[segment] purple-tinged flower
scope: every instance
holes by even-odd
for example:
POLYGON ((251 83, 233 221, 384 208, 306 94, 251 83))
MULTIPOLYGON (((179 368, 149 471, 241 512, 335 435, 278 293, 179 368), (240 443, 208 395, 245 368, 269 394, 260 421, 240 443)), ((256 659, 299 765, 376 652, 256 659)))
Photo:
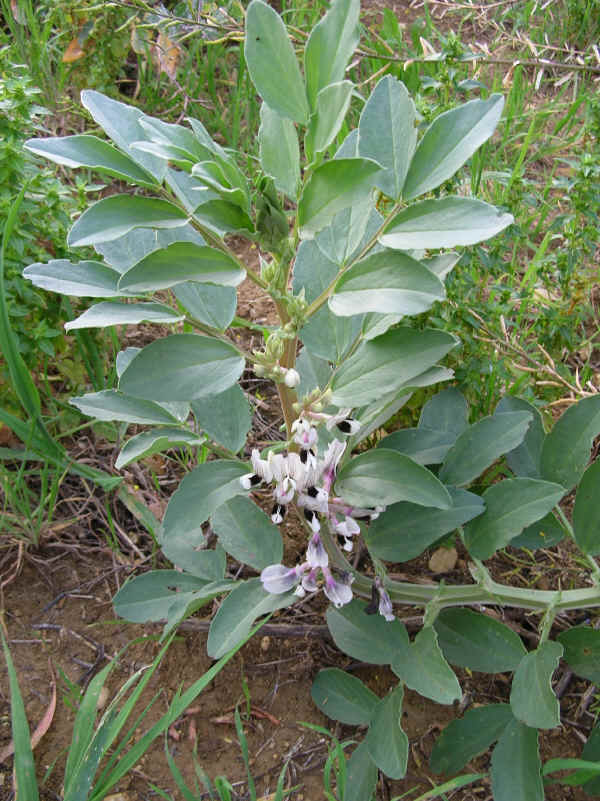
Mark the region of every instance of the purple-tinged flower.
POLYGON ((318 439, 318 434, 316 428, 311 425, 310 421, 304 418, 297 418, 292 424, 292 431, 294 434, 293 440, 304 450, 309 450, 315 445, 318 439))
POLYGON ((329 445, 324 455, 323 459, 319 464, 319 472, 321 472, 324 489, 329 492, 334 482, 338 464, 346 448, 346 444, 335 439, 329 445))
POLYGON ((324 489, 313 486, 309 486, 304 493, 299 494, 297 498, 297 504, 302 507, 315 511, 321 514, 328 514, 328 507, 329 493, 324 489))
POLYGON ((311 568, 309 572, 303 575, 302 579, 301 584, 303 588, 306 592, 316 592, 318 589, 317 578, 318 572, 318 568, 311 568))
POLYGON ((275 500, 282 505, 287 505, 292 501, 296 490, 296 481, 287 476, 275 487, 274 494, 275 500))
POLYGON ((320 520, 317 513, 315 511, 305 508, 304 511, 304 516, 311 528, 314 534, 318 534, 321 528, 320 520))
POLYGON ((323 545, 320 537, 318 533, 315 533, 311 538, 308 545, 306 555, 307 562, 311 569, 323 568, 327 567, 329 562, 327 553, 323 545))
POLYGON ((354 518, 350 516, 346 516, 343 522, 335 522, 335 528, 336 534, 344 540, 343 545, 344 550, 348 551, 352 551, 353 543, 353 537, 358 534, 360 534, 360 527, 354 518))
POLYGON ((352 591, 350 586, 354 579, 353 574, 344 574, 340 581, 335 580, 328 566, 321 569, 325 580, 324 589, 325 594, 337 609, 346 604, 352 600, 352 591))
POLYGON ((280 564, 273 564, 263 569, 260 577, 264 588, 268 593, 275 594, 280 594, 288 591, 297 585, 300 580, 301 574, 300 569, 307 569, 302 566, 298 566, 293 568, 288 568, 284 565, 280 564))
POLYGON ((383 582, 379 576, 376 576, 372 585, 371 592, 371 598, 370 602, 365 609, 365 613, 371 615, 379 612, 389 623, 395 619, 393 611, 393 606, 389 595, 383 586, 383 582))

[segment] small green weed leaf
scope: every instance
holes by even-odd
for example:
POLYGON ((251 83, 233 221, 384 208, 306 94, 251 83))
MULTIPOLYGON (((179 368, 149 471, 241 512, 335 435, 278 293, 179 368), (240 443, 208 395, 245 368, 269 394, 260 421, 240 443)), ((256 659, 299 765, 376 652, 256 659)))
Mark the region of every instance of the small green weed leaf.
POLYGON ((222 285, 237 286, 245 277, 245 272, 233 257, 218 249, 189 242, 176 242, 163 249, 156 250, 145 257, 121 276, 118 287, 122 290, 137 292, 156 291, 168 288, 187 281, 198 282, 205 282, 222 285))
POLYGON ((342 651, 355 659, 374 664, 388 664, 401 657, 406 653, 409 643, 405 626, 398 619, 388 622, 380 615, 369 615, 365 613, 366 603, 355 598, 351 603, 337 609, 331 605, 326 612, 327 623, 335 643, 342 651))
POLYGON ((564 488, 552 483, 528 478, 508 479, 493 485, 484 492, 482 497, 486 505, 486 511, 481 516, 467 524, 465 528, 465 544, 471 554, 480 559, 489 559, 495 551, 506 546, 528 526, 548 514, 565 494, 564 488))
POLYGON ((141 322, 148 322, 158 324, 173 324, 185 319, 185 315, 178 314, 169 307, 163 304, 151 302, 143 302, 134 304, 114 302, 102 302, 92 306, 77 318, 65 324, 65 330, 89 328, 102 328, 114 325, 124 325, 137 324, 141 322))
POLYGON ((401 727, 403 695, 403 688, 401 682, 395 689, 379 702, 373 712, 365 741, 371 757, 379 769, 392 779, 402 779, 406 774, 409 746, 408 737, 401 727))
POLYGON ((337 213, 361 201, 370 192, 375 182, 374 178, 380 170, 380 166, 374 160, 361 158, 347 158, 328 161, 316 168, 305 184, 298 206, 298 222, 300 226, 300 234, 303 239, 312 239, 316 233, 327 226, 337 213))
POLYGON ((357 505, 387 505, 409 500, 414 503, 429 507, 433 506, 440 509, 448 509, 453 505, 448 491, 432 472, 403 454, 396 451, 379 448, 361 454, 351 460, 339 471, 335 484, 335 492, 350 504, 357 505))
POLYGON ((130 438, 121 449, 114 466, 118 470, 133 462, 157 453, 161 453, 174 448, 185 447, 198 447, 205 442, 205 438, 197 435, 188 429, 172 428, 160 428, 138 434, 130 438))
POLYGON ((38 139, 30 139, 24 143, 24 147, 34 153, 49 159, 55 163, 73 168, 84 167, 94 169, 130 183, 151 188, 156 188, 156 181, 132 159, 108 143, 94 136, 88 135, 75 135, 73 136, 38 139))
POLYGON ((77 263, 73 263, 65 259, 59 259, 45 263, 35 263, 26 267, 23 272, 23 276, 29 280, 36 286, 46 290, 76 297, 99 297, 106 298, 125 295, 118 288, 120 273, 108 265, 101 262, 91 261, 81 261, 77 263))
POLYGON ((282 116, 263 103, 260 112, 261 122, 258 135, 259 141, 260 162, 263 172, 273 179, 276 189, 295 201, 297 197, 298 189, 300 182, 300 158, 298 137, 294 123, 288 118, 282 116))
POLYGON ((425 428, 452 433, 455 439, 468 427, 468 405, 466 399, 459 390, 454 387, 450 387, 438 393, 425 403, 422 409, 418 425, 425 428))
POLYGON ((334 0, 329 10, 313 29, 305 46, 304 61, 308 96, 311 107, 315 108, 319 92, 329 85, 343 80, 347 65, 359 41, 359 20, 360 4, 359 0, 334 0))
POLYGON ((495 462, 499 457, 518 446, 522 442, 533 416, 528 412, 507 412, 483 418, 460 434, 452 448, 448 451, 440 472, 440 479, 448 484, 461 485, 469 484, 495 462))
POLYGON ((513 680, 510 698, 511 709, 516 718, 532 728, 548 729, 560 725, 560 707, 551 685, 552 676, 563 653, 562 643, 551 641, 545 641, 536 650, 525 655, 516 670, 513 680))
POLYGON ((362 681, 356 677, 337 668, 320 670, 312 685, 311 697, 319 709, 330 718, 348 725, 363 725, 368 723, 379 701, 378 697, 364 685, 362 681))
POLYGON ((400 199, 409 165, 415 150, 417 134, 415 105, 403 83, 389 75, 382 78, 375 87, 363 109, 359 125, 359 155, 377 161, 384 169, 377 181, 377 186, 385 195, 396 200, 400 199))
POLYGON ((244 582, 234 589, 224 600, 211 623, 207 644, 207 651, 209 656, 214 659, 223 655, 248 635, 255 620, 259 617, 290 605, 298 598, 293 591, 279 595, 269 594, 264 589, 261 581, 258 577, 244 582))
POLYGON ((520 445, 506 454, 506 461, 512 471, 519 477, 541 478, 541 455, 545 434, 542 418, 538 409, 526 400, 512 396, 504 396, 496 408, 495 413, 506 413, 524 411, 528 412, 533 416, 524 438, 520 445))
POLYGON ((283 544, 279 530, 259 507, 248 497, 238 496, 227 501, 211 515, 211 524, 224 550, 241 563, 249 565, 258 571, 272 564, 280 563, 283 556, 283 544))
POLYGON ((136 108, 127 104, 116 101, 94 90, 84 90, 81 94, 82 105, 88 110, 94 120, 121 150, 127 153, 131 158, 159 181, 164 178, 166 170, 166 163, 153 155, 141 152, 132 147, 133 143, 147 138, 140 121, 148 118, 136 108))
POLYGON ((119 389, 127 394, 156 401, 187 401, 222 392, 234 385, 244 370, 244 360, 233 345, 210 337, 193 334, 176 334, 151 342, 135 356, 120 378, 119 389))
POLYGON ((377 443, 377 447, 394 450, 402 453, 421 465, 431 465, 440 464, 455 441, 456 437, 454 433, 445 431, 438 431, 421 426, 416 428, 401 429, 385 437, 377 443))
POLYGON ((114 608, 117 615, 129 621, 141 623, 166 619, 169 608, 181 593, 191 595, 195 592, 203 590, 210 582, 192 575, 173 570, 153 570, 134 577, 126 582, 119 590, 113 599, 114 608))
POLYGON ((564 649, 564 659, 576 674, 600 685, 600 631, 589 626, 576 626, 559 634, 557 638, 564 649))
POLYGON ((246 14, 245 58, 252 81, 262 99, 274 110, 281 115, 304 125, 308 120, 309 110, 305 87, 293 47, 284 24, 279 15, 269 6, 261 0, 253 0, 248 7, 246 14))
POLYGON ((593 440, 600 432, 600 394, 580 400, 568 408, 547 435, 542 449, 541 462, 542 477, 546 480, 558 483, 570 490, 579 482, 588 464, 593 440))
POLYGON ((434 624, 441 650, 448 661, 455 665, 473 670, 490 673, 496 673, 515 670, 526 654, 526 650, 519 636, 506 625, 484 614, 469 609, 449 608, 441 611, 434 624))
POLYGON ((428 547, 442 537, 483 512, 485 507, 480 497, 464 490, 447 487, 453 505, 446 510, 422 506, 408 502, 401 502, 388 507, 377 519, 372 522, 365 533, 365 540, 371 553, 381 559, 392 562, 405 562, 417 557, 428 547))
POLYGON ((365 405, 381 398, 381 387, 385 388, 387 395, 398 390, 420 375, 448 353, 456 344, 456 340, 451 334, 431 329, 417 330, 406 327, 399 327, 361 345, 357 350, 336 372, 332 381, 333 403, 341 407, 347 406, 354 407, 365 405))
POLYGON ((70 230, 67 241, 70 247, 81 247, 114 240, 136 228, 173 228, 185 225, 188 219, 187 215, 176 206, 164 200, 139 196, 120 194, 103 198, 92 205, 79 217, 70 230))
POLYGON ((584 553, 594 555, 600 554, 600 505, 598 501, 598 490, 600 486, 600 459, 587 468, 579 484, 573 511, 573 527, 576 542, 584 553))
POLYGON ((364 741, 356 747, 347 763, 347 777, 343 801, 365 801, 365 799, 371 799, 375 790, 378 778, 378 771, 377 767, 370 756, 366 742, 364 741))
POLYGON ((493 237, 513 222, 512 215, 501 212, 495 207, 480 200, 458 196, 448 196, 440 199, 427 200, 411 205, 392 218, 379 240, 382 245, 401 250, 454 247, 460 245, 471 245, 493 237))
POLYGON ((82 413, 103 421, 118 421, 141 424, 162 424, 171 425, 177 422, 177 418, 157 403, 129 396, 116 390, 105 390, 69 399, 69 403, 79 409, 82 413))
POLYGON ((305 139, 305 151, 314 158, 318 154, 323 153, 332 143, 340 130, 349 107, 354 85, 351 81, 346 80, 331 84, 321 89, 317 97, 315 110, 311 116, 305 139))
POLYGON ((234 318, 237 304, 237 294, 234 287, 192 283, 186 283, 175 286, 173 291, 177 299, 186 310, 195 318, 205 324, 222 331, 228 327, 234 318))
POLYGON ((449 775, 460 772, 469 761, 482 753, 500 737, 508 724, 514 719, 509 704, 493 704, 485 706, 472 708, 460 719, 452 721, 443 731, 435 743, 430 758, 430 768, 436 774, 445 774, 449 775))
POLYGON ((550 512, 542 518, 529 526, 519 535, 511 540, 511 546, 517 548, 526 548, 532 550, 547 547, 551 547, 555 545, 565 538, 567 532, 557 520, 553 512, 550 512))
POLYGON ((337 315, 347 316, 368 312, 388 313, 408 316, 418 314, 429 309, 435 301, 445 299, 445 290, 441 281, 419 262, 408 255, 399 251, 384 250, 369 256, 354 265, 342 275, 336 284, 333 295, 329 299, 329 307, 337 315))
POLYGON ((498 94, 493 94, 486 100, 473 100, 439 115, 431 124, 420 141, 411 163, 404 186, 403 196, 408 200, 428 192, 437 187, 452 176, 493 133, 500 118, 504 104, 504 98, 498 94))
POLYGON ((527 727, 517 719, 508 723, 493 752, 491 763, 491 776, 494 801, 544 801, 544 793, 538 747, 538 733, 536 729, 527 727))
POLYGON ((462 692, 457 678, 452 668, 448 665, 439 646, 436 632, 431 626, 421 630, 416 636, 405 656, 393 662, 391 666, 394 673, 405 682, 408 687, 440 704, 451 704, 462 697, 462 692))
MULTIPOLYGON (((200 553, 196 549, 204 540, 202 525, 219 506, 236 495, 245 494, 239 480, 248 470, 247 466, 239 462, 230 460, 219 460, 201 464, 185 476, 170 500, 163 520, 161 544, 164 555, 175 564, 196 575, 203 575, 194 569, 196 558, 200 553)), ((198 563, 199 571, 204 569, 202 564, 198 563)))
POLYGON ((243 447, 252 422, 252 418, 248 402, 240 385, 236 384, 223 392, 198 399, 192 402, 192 409, 197 419, 199 424, 209 437, 229 450, 236 453, 243 447))

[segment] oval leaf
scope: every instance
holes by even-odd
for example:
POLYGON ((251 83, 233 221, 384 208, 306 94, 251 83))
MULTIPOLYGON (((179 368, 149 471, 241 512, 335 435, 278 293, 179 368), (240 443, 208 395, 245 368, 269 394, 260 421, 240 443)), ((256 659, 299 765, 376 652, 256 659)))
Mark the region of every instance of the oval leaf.
POLYGON ((369 754, 366 742, 363 741, 353 752, 347 764, 346 784, 343 801, 364 801, 373 797, 378 778, 378 770, 369 754))
POLYGON ((430 759, 430 766, 433 773, 451 775, 460 772, 470 760, 481 754, 500 737, 508 724, 514 719, 509 704, 493 704, 485 706, 472 708, 466 712, 463 718, 451 722, 444 729, 434 745, 430 759))
POLYGON ((401 683, 395 689, 379 702, 373 714, 365 741, 371 757, 379 769, 392 779, 400 779, 405 776, 407 766, 409 746, 408 737, 401 727, 403 692, 401 683))
POLYGON ((511 396, 504 396, 496 408, 495 413, 526 411, 532 415, 532 420, 521 444, 506 454, 506 461, 512 471, 519 477, 541 478, 541 454, 545 436, 545 432, 541 415, 537 408, 525 400, 511 396))
POLYGON ((357 660, 365 661, 371 664, 389 664, 407 651, 409 642, 405 627, 398 619, 389 622, 379 615, 367 615, 365 611, 367 604, 355 598, 352 602, 339 608, 329 607, 326 614, 327 624, 334 640, 340 650, 357 660))
POLYGON ((543 445, 541 459, 541 472, 544 479, 558 483, 570 490, 579 482, 589 461, 592 442, 600 432, 600 394, 580 400, 568 408, 547 435, 543 445))
POLYGON ((178 314, 168 306, 159 303, 145 302, 133 304, 112 302, 104 302, 92 306, 77 318, 65 324, 65 330, 89 328, 101 328, 114 325, 123 325, 138 324, 143 321, 157 324, 173 324, 185 319, 184 315, 178 314))
POLYGON ((311 117, 305 139, 305 151, 313 158, 318 154, 322 153, 330 146, 340 130, 349 107, 354 85, 351 81, 346 80, 331 84, 323 88, 318 94, 315 110, 311 117))
POLYGON ((122 586, 113 599, 113 604, 117 615, 129 621, 139 623, 162 620, 167 618, 169 608, 178 597, 181 592, 189 596, 195 591, 201 591, 210 581, 174 570, 156 570, 144 573, 129 580, 122 586))
POLYGON ((511 540, 511 546, 515 548, 524 548, 532 550, 540 548, 548 548, 555 545, 565 538, 567 532, 557 520, 554 513, 550 512, 542 518, 526 528, 521 534, 511 540))
POLYGON ((392 450, 376 449, 364 453, 354 458, 339 471, 335 484, 335 492, 352 505, 383 506, 407 500, 417 504, 444 509, 450 508, 452 503, 449 493, 441 482, 427 469, 402 454, 392 450))
POLYGON ((217 395, 212 395, 196 400, 192 404, 192 409, 197 419, 199 424, 209 437, 229 450, 236 453, 244 446, 248 432, 251 426, 252 420, 249 404, 243 391, 239 385, 234 386, 217 395))
POLYGON ((438 644, 436 632, 431 626, 421 630, 416 636, 405 657, 394 662, 391 666, 395 674, 405 682, 408 687, 431 699, 440 704, 451 704, 462 697, 462 692, 456 675, 446 661, 438 644))
POLYGON ((564 648, 564 659, 576 674, 600 685, 600 630, 587 626, 577 626, 560 633, 557 639, 564 648))
POLYGON ((83 396, 71 398, 69 403, 79 409, 82 413, 103 421, 118 421, 141 424, 170 424, 177 423, 177 418, 158 404, 150 401, 128 396, 121 392, 114 390, 105 390, 95 393, 89 393, 83 396))
POLYGON ((427 428, 452 433, 455 439, 468 427, 468 404, 463 394, 454 387, 450 387, 438 393, 425 403, 422 409, 418 426, 427 428))
POLYGON ((237 304, 237 294, 235 288, 221 285, 186 283, 175 286, 173 291, 177 299, 188 312, 197 320, 216 329, 223 331, 228 327, 234 318, 237 304))
POLYGON ((459 196, 448 196, 440 199, 427 200, 411 205, 391 219, 379 241, 384 246, 401 250, 454 247, 460 245, 471 245, 491 238, 514 222, 512 215, 501 212, 495 207, 483 201, 459 196))
POLYGON ((319 709, 328 717, 348 725, 363 725, 368 723, 379 701, 378 697, 364 685, 360 679, 342 670, 335 668, 320 670, 312 685, 311 697, 319 709))
POLYGON ((544 793, 538 747, 538 733, 536 729, 527 727, 518 720, 514 720, 508 723, 497 744, 492 755, 491 766, 491 776, 494 801, 544 801, 544 793))
POLYGON ((510 698, 511 708, 514 716, 528 726, 541 729, 553 728, 560 724, 560 711, 559 702, 551 686, 551 679, 563 653, 563 647, 559 642, 547 641, 539 646, 537 650, 526 655, 517 668, 513 680, 510 698))
POLYGON ((46 264, 40 263, 34 263, 25 268, 22 275, 35 285, 46 290, 76 297, 100 297, 104 298, 115 297, 125 295, 118 288, 120 273, 107 264, 94 261, 82 261, 74 263, 61 259, 51 261, 46 264))
POLYGON ((159 401, 186 401, 223 391, 232 386, 241 375, 244 368, 244 360, 233 345, 210 337, 192 334, 176 334, 150 343, 135 356, 120 378, 118 389, 133 396, 159 401))
POLYGON ((422 427, 399 430, 383 438, 376 446, 402 453, 421 465, 431 465, 440 464, 454 443, 456 438, 452 432, 438 431, 422 427))
POLYGON ((435 620, 434 626, 438 636, 439 645, 445 656, 452 664, 481 672, 496 673, 515 670, 526 654, 526 650, 519 636, 506 625, 484 614, 467 609, 449 608, 442 611, 435 620))
POLYGON ((263 172, 274 180, 276 189, 282 192, 293 200, 297 199, 298 188, 300 181, 300 158, 298 138, 294 123, 271 109, 267 104, 263 102, 260 112, 261 122, 258 135, 260 152, 260 161, 263 172))
POLYGON ((575 540, 583 552, 592 555, 600 555, 600 506, 597 495, 600 484, 600 460, 596 460, 584 473, 578 488, 573 513, 573 525, 575 540))
POLYGON ((204 437, 200 437, 187 429, 169 428, 161 428, 161 429, 143 432, 129 439, 122 448, 115 463, 115 468, 120 469, 133 462, 157 453, 161 453, 170 449, 184 446, 193 447, 198 447, 206 441, 204 437))
POLYGON ((259 571, 270 565, 280 563, 283 556, 283 544, 279 530, 259 507, 247 497, 234 497, 220 506, 211 516, 211 525, 225 551, 243 564, 247 564, 259 571))

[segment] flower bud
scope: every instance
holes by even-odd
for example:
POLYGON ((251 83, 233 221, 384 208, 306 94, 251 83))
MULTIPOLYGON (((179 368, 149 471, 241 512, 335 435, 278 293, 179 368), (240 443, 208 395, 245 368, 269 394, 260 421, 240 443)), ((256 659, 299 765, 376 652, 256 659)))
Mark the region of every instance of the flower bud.
POLYGON ((284 378, 284 382, 287 387, 291 388, 295 388, 300 382, 300 377, 298 372, 295 369, 291 368, 286 371, 284 378))

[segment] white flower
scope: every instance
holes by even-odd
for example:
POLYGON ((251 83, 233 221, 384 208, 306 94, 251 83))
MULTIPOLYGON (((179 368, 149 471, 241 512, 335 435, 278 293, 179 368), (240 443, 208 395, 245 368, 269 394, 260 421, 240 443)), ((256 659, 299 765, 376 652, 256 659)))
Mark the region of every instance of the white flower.
POLYGON ((321 568, 325 579, 324 590, 325 594, 337 609, 346 604, 352 600, 352 591, 350 586, 354 579, 353 575, 347 574, 341 581, 336 581, 328 567, 321 568))
POLYGON ((311 569, 322 568, 327 567, 329 562, 327 553, 317 532, 311 538, 307 549, 306 558, 311 569))
POLYGON ((272 473, 268 461, 260 457, 260 453, 258 449, 253 449, 251 455, 251 462, 254 473, 267 483, 272 482, 272 473))
POLYGON ((385 589, 384 590, 382 579, 378 576, 376 576, 374 582, 374 587, 379 596, 378 608, 378 612, 389 622, 393 621, 395 618, 393 611, 393 606, 389 595, 385 589))
POLYGON ((298 568, 288 568, 281 564, 273 564, 263 569, 260 577, 264 588, 268 593, 275 594, 280 594, 288 591, 298 583, 300 579, 298 568))
POLYGON ((326 428, 331 431, 335 425, 342 433, 352 435, 357 434, 362 424, 350 416, 351 412, 351 408, 345 408, 340 410, 337 414, 329 416, 326 422, 326 428))
POLYGON ((287 387, 291 388, 295 388, 300 382, 300 375, 294 368, 290 368, 285 371, 284 378, 284 382, 287 387))
POLYGON ((281 483, 276 486, 274 492, 274 496, 278 504, 285 505, 289 504, 293 499, 296 489, 296 482, 288 476, 286 476, 281 483))
POLYGON ((275 504, 272 511, 271 518, 272 522, 276 525, 278 525, 282 523, 285 515, 286 507, 280 504, 275 504))
POLYGON ((319 472, 322 477, 324 486, 326 491, 330 490, 333 484, 338 464, 346 448, 346 443, 340 441, 336 439, 329 444, 323 458, 319 463, 319 472))
POLYGON ((297 504, 302 507, 315 511, 321 514, 328 514, 328 508, 329 494, 325 489, 312 486, 307 488, 305 493, 300 493, 297 498, 297 504))
POLYGON ((293 439, 302 449, 307 450, 311 449, 316 443, 318 439, 318 434, 316 428, 311 425, 309 421, 304 418, 299 418, 294 421, 291 428, 294 435, 293 439))
POLYGON ((306 592, 316 592, 318 589, 317 578, 318 568, 312 568, 309 572, 303 575, 301 585, 306 592))

